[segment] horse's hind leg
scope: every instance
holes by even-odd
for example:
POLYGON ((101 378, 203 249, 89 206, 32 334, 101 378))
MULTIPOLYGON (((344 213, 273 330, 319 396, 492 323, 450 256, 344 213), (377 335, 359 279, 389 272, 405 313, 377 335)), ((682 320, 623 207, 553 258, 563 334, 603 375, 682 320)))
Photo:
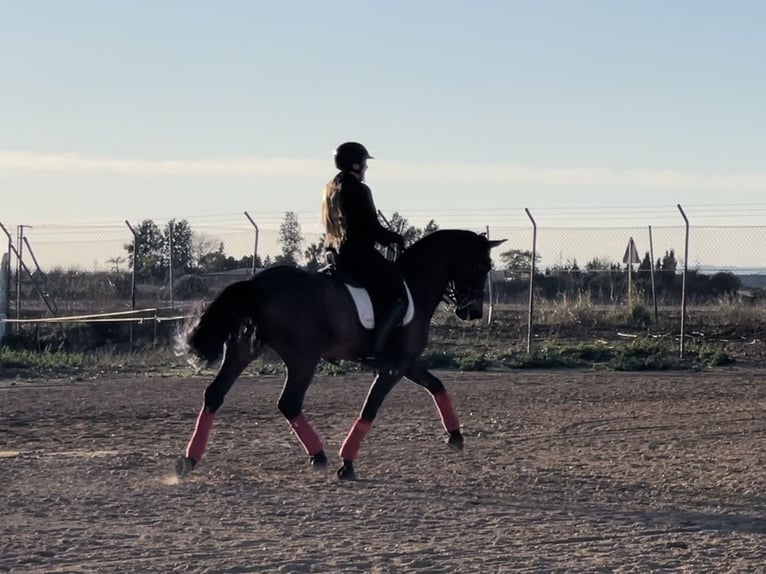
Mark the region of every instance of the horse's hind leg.
POLYGON ((302 412, 304 397, 313 377, 319 358, 314 359, 307 355, 303 355, 299 357, 285 359, 287 374, 285 381, 278 403, 278 409, 287 420, 309 457, 311 466, 324 467, 328 463, 320 438, 302 412))
POLYGON ((411 381, 427 389, 433 399, 439 413, 444 428, 449 435, 448 441, 448 445, 457 450, 462 450, 463 446, 463 437, 460 428, 460 424, 458 416, 455 411, 449 394, 441 381, 429 371, 420 365, 413 363, 408 368, 405 375, 411 381))
POLYGON ((385 398, 402 376, 395 374, 379 374, 373 382, 369 390, 359 417, 355 421, 343 443, 339 454, 342 460, 342 465, 337 471, 338 478, 342 480, 355 480, 355 471, 352 463, 357 458, 361 443, 370 429, 379 409, 385 398))
POLYGON ((252 348, 252 329, 248 329, 240 336, 227 342, 224 354, 224 359, 216 376, 212 382, 204 391, 204 402, 197 419, 194 432, 187 446, 184 456, 179 458, 176 465, 176 473, 179 477, 183 477, 190 472, 200 462, 206 448, 216 411, 222 406, 225 396, 232 386, 237 378, 251 361, 254 356, 252 348))

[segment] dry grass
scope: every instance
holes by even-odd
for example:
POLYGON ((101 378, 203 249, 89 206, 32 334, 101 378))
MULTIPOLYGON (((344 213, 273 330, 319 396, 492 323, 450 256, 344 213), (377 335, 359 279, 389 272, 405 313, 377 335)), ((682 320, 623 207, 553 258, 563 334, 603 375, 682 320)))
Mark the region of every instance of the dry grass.
MULTIPOLYGON (((731 298, 723 299, 716 304, 692 305, 687 309, 685 349, 685 360, 679 359, 681 311, 678 307, 660 307, 656 321, 653 309, 639 303, 632 306, 594 304, 584 296, 564 302, 543 302, 535 307, 531 356, 527 353, 528 311, 525 305, 498 304, 492 308, 492 321, 462 322, 447 308, 437 310, 432 323, 430 345, 423 358, 430 367, 476 371, 495 368, 593 366, 625 370, 684 368, 702 368, 734 362, 757 364, 766 361, 766 304, 746 304, 731 298)), ((171 352, 176 323, 162 322, 156 330, 150 320, 135 328, 133 350, 128 344, 128 324, 92 323, 73 325, 44 325, 22 328, 21 336, 11 338, 0 354, 0 376, 14 375, 26 369, 40 372, 63 371, 106 371, 175 370, 185 368, 185 363, 171 352)), ((281 362, 272 354, 268 353, 253 364, 258 373, 282 372, 281 362)), ((342 363, 338 365, 322 365, 322 373, 331 374, 359 370, 354 364, 342 363)))

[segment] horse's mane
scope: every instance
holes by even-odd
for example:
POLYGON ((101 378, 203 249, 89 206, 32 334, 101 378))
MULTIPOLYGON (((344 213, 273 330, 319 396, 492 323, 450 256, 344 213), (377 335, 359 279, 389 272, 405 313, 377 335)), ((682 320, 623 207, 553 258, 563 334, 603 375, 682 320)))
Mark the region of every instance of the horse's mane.
POLYGON ((405 267, 415 261, 422 261, 441 253, 453 251, 457 243, 475 240, 480 236, 472 231, 457 229, 441 229, 433 232, 421 238, 414 243, 403 252, 398 261, 400 266, 405 267))

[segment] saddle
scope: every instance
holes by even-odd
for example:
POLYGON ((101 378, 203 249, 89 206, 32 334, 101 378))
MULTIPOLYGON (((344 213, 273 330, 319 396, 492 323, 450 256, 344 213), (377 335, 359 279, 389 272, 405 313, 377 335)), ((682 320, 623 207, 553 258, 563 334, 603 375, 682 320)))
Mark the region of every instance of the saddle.
MULTIPOLYGON (((348 267, 342 263, 334 248, 328 247, 325 251, 325 258, 326 264, 317 271, 343 283, 349 292, 355 304, 360 322, 364 328, 371 330, 375 327, 375 313, 371 297, 360 281, 356 279, 348 267)), ((406 326, 414 316, 414 305, 408 285, 403 281, 408 301, 407 310, 401 324, 406 326)))
POLYGON ((324 255, 325 261, 325 265, 318 269, 318 272, 326 275, 353 287, 359 288, 363 289, 362 283, 356 279, 351 271, 342 261, 334 247, 326 247, 324 255))

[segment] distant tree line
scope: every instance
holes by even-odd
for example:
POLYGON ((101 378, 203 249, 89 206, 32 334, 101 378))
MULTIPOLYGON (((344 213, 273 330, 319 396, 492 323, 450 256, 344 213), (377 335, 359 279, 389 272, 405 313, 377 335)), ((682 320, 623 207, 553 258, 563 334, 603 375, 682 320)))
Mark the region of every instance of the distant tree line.
MULTIPOLYGON (((582 296, 595 303, 616 303, 627 299, 629 278, 632 282, 631 288, 637 297, 650 297, 652 292, 652 266, 648 251, 639 265, 632 268, 629 276, 628 265, 595 258, 587 262, 583 268, 574 260, 540 270, 537 266, 540 259, 539 254, 535 254, 535 286, 537 295, 548 300, 567 299, 571 301, 582 296)), ((527 250, 512 249, 499 254, 506 280, 495 285, 495 291, 500 300, 517 298, 528 293, 529 277, 532 267, 532 252, 527 250)), ((741 281, 735 274, 724 272, 707 275, 695 270, 689 270, 687 277, 687 295, 699 300, 736 295, 742 286, 741 281)), ((681 298, 682 278, 677 271, 678 263, 675 253, 672 249, 656 260, 654 267, 654 292, 661 301, 674 302, 681 298)))
MULTIPOLYGON (((171 261, 179 276, 183 274, 195 275, 253 267, 253 255, 247 255, 237 258, 226 253, 224 243, 194 232, 186 219, 169 221, 162 229, 152 220, 143 220, 136 229, 136 241, 125 245, 128 264, 144 277, 159 279, 165 278, 171 261)), ((551 300, 584 296, 596 303, 615 303, 625 299, 628 291, 628 269, 626 264, 594 258, 581 267, 575 259, 542 269, 538 269, 539 257, 539 253, 535 257, 537 296, 551 300)), ((279 265, 302 266, 309 270, 316 270, 325 264, 324 234, 315 242, 306 245, 296 212, 287 211, 280 225, 276 239, 281 251, 273 259, 267 255, 262 261, 259 256, 254 263, 257 268, 279 265)), ((527 250, 511 249, 499 254, 501 269, 505 271, 505 281, 495 283, 495 293, 499 300, 512 300, 528 292, 528 280, 532 265, 532 253, 527 250)), ((736 294, 742 285, 740 279, 732 273, 703 274, 692 269, 687 276, 688 296, 702 299, 736 294)), ((672 249, 656 260, 654 267, 654 291, 664 301, 672 301, 680 297, 681 277, 677 271, 678 263, 675 253, 672 249)), ((421 228, 412 225, 396 211, 389 220, 391 228, 402 234, 407 246, 439 228, 434 219, 421 228)), ((640 264, 631 269, 631 288, 637 297, 650 295, 652 291, 650 255, 647 251, 640 264)))
MULTIPOLYGON (((253 267, 253 255, 247 255, 237 258, 226 254, 224 243, 194 232, 186 219, 169 221, 162 229, 151 218, 141 222, 135 229, 136 238, 125 246, 128 266, 142 276, 160 279, 165 278, 171 263, 174 270, 189 274, 201 274, 253 267)), ((281 250, 273 259, 268 255, 262 260, 257 256, 254 267, 261 268, 276 265, 300 266, 302 257, 304 267, 313 271, 324 265, 324 234, 315 242, 304 247, 304 238, 296 212, 287 211, 278 230, 277 242, 281 250)), ((403 235, 408 246, 423 236, 439 228, 432 219, 424 228, 416 228, 398 213, 394 213, 390 221, 391 227, 403 235)), ((116 257, 108 260, 118 268, 123 259, 116 257)))
MULTIPOLYGON (((90 273, 72 270, 54 269, 45 274, 34 272, 33 283, 23 285, 23 299, 37 299, 39 289, 61 304, 89 298, 108 299, 115 296, 122 299, 131 296, 131 279, 129 271, 134 264, 141 279, 140 296, 166 300, 168 296, 166 282, 171 261, 175 272, 174 290, 176 298, 182 299, 208 296, 215 283, 204 278, 206 274, 253 267, 253 255, 235 257, 227 253, 224 242, 194 231, 187 220, 170 220, 162 228, 148 218, 135 227, 136 240, 123 246, 128 257, 116 256, 109 260, 113 267, 110 273, 90 273)), ((539 268, 540 256, 535 254, 535 296, 545 300, 576 301, 582 298, 594 303, 619 303, 627 300, 629 275, 625 264, 594 258, 581 265, 575 260, 543 268, 539 268)), ((297 214, 287 211, 277 233, 280 252, 273 257, 255 258, 255 268, 263 268, 278 264, 300 266, 309 270, 315 270, 325 265, 324 235, 306 246, 297 214)), ((500 266, 493 282, 494 296, 500 302, 527 301, 532 254, 529 250, 510 249, 499 254, 500 266)), ((738 295, 742 286, 740 278, 732 273, 703 274, 697 270, 690 270, 687 276, 687 292, 693 301, 699 302, 738 295)), ((671 248, 654 264, 654 289, 659 302, 674 303, 680 299, 682 279, 675 252, 671 248)), ((648 301, 652 293, 651 257, 646 253, 640 264, 634 265, 630 275, 631 288, 637 300, 648 301)), ((412 225, 397 212, 390 219, 390 226, 403 235, 407 246, 439 228, 433 219, 421 228, 412 225)), ((762 291, 756 290, 749 294, 755 299, 763 297, 762 291)))

